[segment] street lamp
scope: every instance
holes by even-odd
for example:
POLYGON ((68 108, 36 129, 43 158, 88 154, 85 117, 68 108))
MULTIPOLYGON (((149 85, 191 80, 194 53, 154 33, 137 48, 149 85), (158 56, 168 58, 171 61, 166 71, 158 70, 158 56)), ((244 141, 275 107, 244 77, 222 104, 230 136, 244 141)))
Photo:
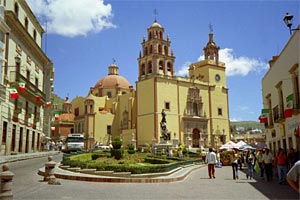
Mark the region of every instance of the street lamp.
POLYGON ((288 13, 287 12, 283 20, 288 28, 289 28, 290 32, 291 35, 292 33, 292 31, 299 30, 299 28, 295 29, 292 29, 293 15, 291 15, 288 13))

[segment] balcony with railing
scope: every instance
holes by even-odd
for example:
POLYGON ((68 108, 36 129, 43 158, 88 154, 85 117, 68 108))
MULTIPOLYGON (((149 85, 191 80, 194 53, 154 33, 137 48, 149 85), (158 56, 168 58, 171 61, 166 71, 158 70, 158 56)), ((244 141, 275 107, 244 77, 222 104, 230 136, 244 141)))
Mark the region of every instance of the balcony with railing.
POLYGON ((9 77, 8 77, 10 84, 11 85, 16 87, 20 91, 19 88, 19 82, 24 82, 26 86, 26 88, 24 92, 20 92, 19 93, 19 94, 33 103, 40 106, 45 103, 45 99, 46 97, 45 93, 32 83, 18 71, 10 71, 9 77), (38 94, 41 98, 41 101, 36 101, 36 98, 38 94))

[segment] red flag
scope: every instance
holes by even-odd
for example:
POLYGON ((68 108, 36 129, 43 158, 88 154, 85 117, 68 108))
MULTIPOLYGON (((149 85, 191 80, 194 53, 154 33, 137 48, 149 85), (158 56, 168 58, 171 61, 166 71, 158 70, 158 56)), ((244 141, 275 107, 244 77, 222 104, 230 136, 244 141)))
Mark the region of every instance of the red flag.
POLYGON ((259 117, 260 123, 267 123, 268 122, 268 118, 264 115, 262 115, 259 117))
POLYGON ((20 92, 24 92, 25 90, 25 82, 20 81, 19 84, 19 88, 20 92))
POLYGON ((9 88, 10 96, 11 98, 15 99, 19 97, 19 95, 15 87, 11 87, 9 88))
POLYGON ((41 101, 41 97, 40 96, 36 96, 36 101, 39 102, 41 101))

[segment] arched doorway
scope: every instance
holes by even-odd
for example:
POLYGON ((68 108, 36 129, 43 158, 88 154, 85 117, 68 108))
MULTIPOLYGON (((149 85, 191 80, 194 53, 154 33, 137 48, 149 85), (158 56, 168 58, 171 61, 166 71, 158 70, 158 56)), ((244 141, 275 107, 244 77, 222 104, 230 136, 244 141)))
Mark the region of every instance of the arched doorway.
POLYGON ((195 129, 193 130, 192 141, 192 147, 195 148, 199 148, 200 133, 201 132, 197 129, 195 129))

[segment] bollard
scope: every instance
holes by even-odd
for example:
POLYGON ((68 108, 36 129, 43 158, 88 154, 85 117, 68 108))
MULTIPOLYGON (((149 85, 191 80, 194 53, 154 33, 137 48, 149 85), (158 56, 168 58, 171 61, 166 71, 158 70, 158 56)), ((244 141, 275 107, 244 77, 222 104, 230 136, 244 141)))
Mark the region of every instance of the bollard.
POLYGON ((5 163, 2 167, 2 172, 0 174, 1 183, 0 194, 0 200, 11 200, 13 199, 12 186, 12 181, 14 174, 11 172, 10 172, 8 167, 5 163))
POLYGON ((56 163, 57 162, 53 161, 53 157, 51 156, 48 157, 48 161, 45 165, 45 175, 44 180, 49 182, 48 183, 48 184, 53 185, 60 185, 60 182, 56 181, 56 178, 54 174, 54 171, 56 163))

